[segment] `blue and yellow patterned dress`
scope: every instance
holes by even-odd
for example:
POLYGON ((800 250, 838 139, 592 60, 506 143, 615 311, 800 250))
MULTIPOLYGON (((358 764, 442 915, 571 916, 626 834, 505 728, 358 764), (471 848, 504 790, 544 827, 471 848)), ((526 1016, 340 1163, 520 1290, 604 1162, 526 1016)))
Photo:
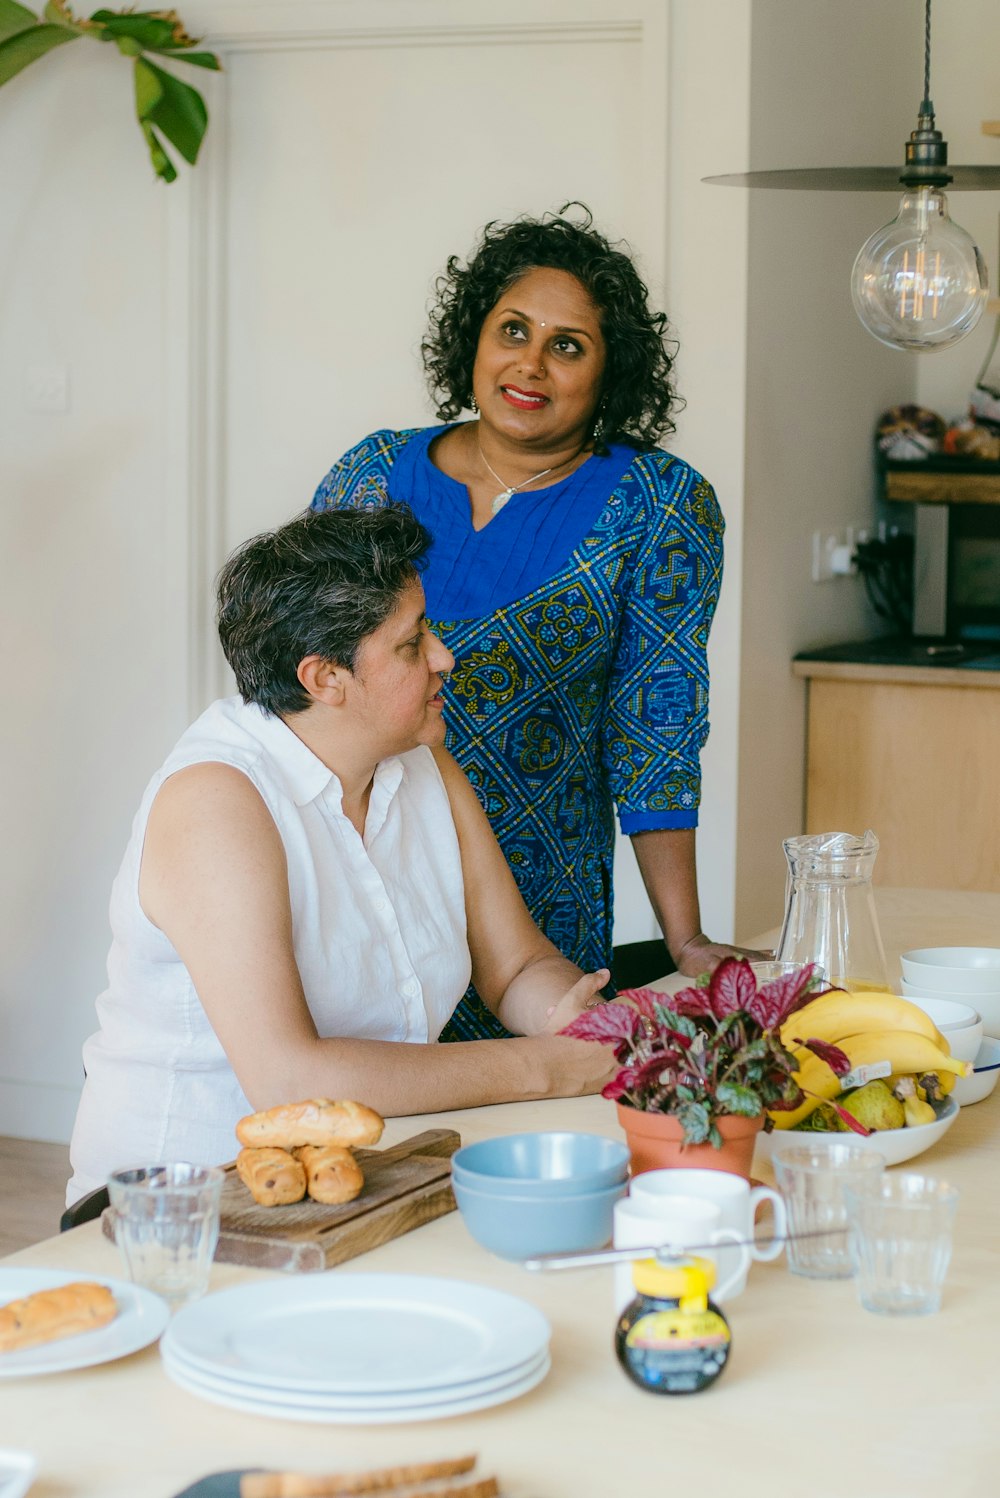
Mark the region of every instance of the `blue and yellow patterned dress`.
MULTIPOLYGON (((448 746, 467 774, 485 808, 532 917, 558 948, 587 972, 611 963, 615 805, 623 832, 696 826, 700 791, 699 753, 708 733, 707 641, 721 581, 723 520, 710 484, 684 462, 659 449, 645 452, 614 443, 607 457, 593 456, 570 477, 547 488, 517 494, 483 530, 473 531, 466 489, 434 467, 427 450, 444 428, 375 432, 346 454, 325 477, 313 501, 314 510, 404 501, 435 537, 424 579, 430 625, 457 658, 444 690, 448 746)), ((493 1038, 507 1034, 471 989, 441 1039, 493 1038)))

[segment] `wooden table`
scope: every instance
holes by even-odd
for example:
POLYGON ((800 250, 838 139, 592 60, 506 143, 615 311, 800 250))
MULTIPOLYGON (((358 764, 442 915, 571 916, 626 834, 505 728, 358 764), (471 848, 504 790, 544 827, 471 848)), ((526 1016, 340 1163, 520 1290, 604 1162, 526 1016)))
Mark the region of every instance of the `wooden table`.
MULTIPOLYGON (((625 1379, 614 1358, 611 1270, 596 1269, 538 1276, 492 1257, 472 1242, 454 1213, 334 1271, 337 1275, 377 1271, 446 1275, 507 1290, 542 1308, 553 1326, 553 1371, 537 1390, 507 1406, 441 1422, 381 1427, 320 1426, 250 1417, 202 1401, 174 1386, 163 1372, 156 1348, 80 1373, 0 1383, 0 1445, 28 1448, 38 1456, 41 1473, 31 1498, 165 1498, 210 1471, 247 1466, 308 1470, 356 1468, 479 1452, 481 1469, 502 1476, 505 1498, 616 1498, 638 1493, 774 1498, 776 1490, 818 1498, 925 1498, 980 1498, 996 1490, 1000 1463, 996 1393, 1000 1335, 1000 1209, 996 1149, 1000 1134, 1000 1089, 990 1100, 963 1110, 944 1140, 911 1167, 951 1179, 963 1191, 943 1312, 928 1318, 888 1320, 861 1310, 853 1283, 796 1279, 780 1263, 754 1266, 746 1293, 728 1306, 734 1339, 730 1364, 717 1385, 692 1399, 643 1394, 625 1379)), ((901 947, 946 941, 999 943, 1000 897, 881 891, 877 901, 891 968, 901 947)), ((572 1128, 618 1135, 613 1108, 599 1097, 489 1108, 388 1124, 387 1143, 430 1125, 457 1127, 466 1141, 526 1129, 572 1128)), ((122 1274, 114 1249, 93 1223, 3 1260, 8 1265, 48 1266, 78 1273, 122 1274)), ((213 1272, 213 1291, 268 1276, 220 1264, 213 1272)))

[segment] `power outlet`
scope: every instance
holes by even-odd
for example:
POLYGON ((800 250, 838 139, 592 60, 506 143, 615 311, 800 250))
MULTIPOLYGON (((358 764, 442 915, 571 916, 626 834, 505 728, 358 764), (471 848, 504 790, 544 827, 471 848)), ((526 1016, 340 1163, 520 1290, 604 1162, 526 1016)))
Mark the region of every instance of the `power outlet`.
POLYGON ((833 532, 817 531, 813 533, 812 556, 812 580, 818 583, 856 573, 855 554, 856 542, 867 534, 848 525, 844 530, 833 532))
POLYGON ((812 558, 812 580, 816 583, 832 580, 837 574, 834 565, 834 559, 837 549, 842 543, 842 537, 836 533, 817 531, 813 532, 812 558))

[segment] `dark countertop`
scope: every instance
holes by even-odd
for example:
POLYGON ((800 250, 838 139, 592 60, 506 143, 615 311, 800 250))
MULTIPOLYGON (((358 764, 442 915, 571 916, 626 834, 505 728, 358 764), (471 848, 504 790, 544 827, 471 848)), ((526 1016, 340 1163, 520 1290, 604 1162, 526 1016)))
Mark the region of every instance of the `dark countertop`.
POLYGON ((889 667, 934 668, 993 672, 1000 671, 1000 643, 993 641, 952 645, 937 641, 917 640, 905 637, 887 636, 872 640, 850 642, 799 652, 794 657, 795 662, 820 662, 889 667))

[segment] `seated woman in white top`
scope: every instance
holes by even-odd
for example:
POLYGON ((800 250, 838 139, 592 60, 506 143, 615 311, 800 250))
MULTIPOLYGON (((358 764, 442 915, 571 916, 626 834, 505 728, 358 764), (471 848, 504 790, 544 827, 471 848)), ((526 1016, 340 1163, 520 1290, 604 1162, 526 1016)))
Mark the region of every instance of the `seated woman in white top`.
POLYGON ((534 927, 471 786, 445 750, 439 690, 454 658, 427 628, 419 571, 431 538, 405 507, 311 513, 245 544, 228 560, 219 580, 219 630, 241 696, 218 701, 185 733, 145 792, 112 894, 109 987, 97 1002, 101 1029, 84 1046, 86 1081, 72 1140, 69 1203, 98 1186, 119 1166, 168 1158, 216 1164, 235 1154, 234 1123, 249 1111, 311 1096, 359 1099, 387 1116, 598 1091, 613 1069, 608 1049, 556 1035, 609 981, 606 970, 584 976, 534 927), (433 1045, 471 979, 514 1038, 433 1045))

